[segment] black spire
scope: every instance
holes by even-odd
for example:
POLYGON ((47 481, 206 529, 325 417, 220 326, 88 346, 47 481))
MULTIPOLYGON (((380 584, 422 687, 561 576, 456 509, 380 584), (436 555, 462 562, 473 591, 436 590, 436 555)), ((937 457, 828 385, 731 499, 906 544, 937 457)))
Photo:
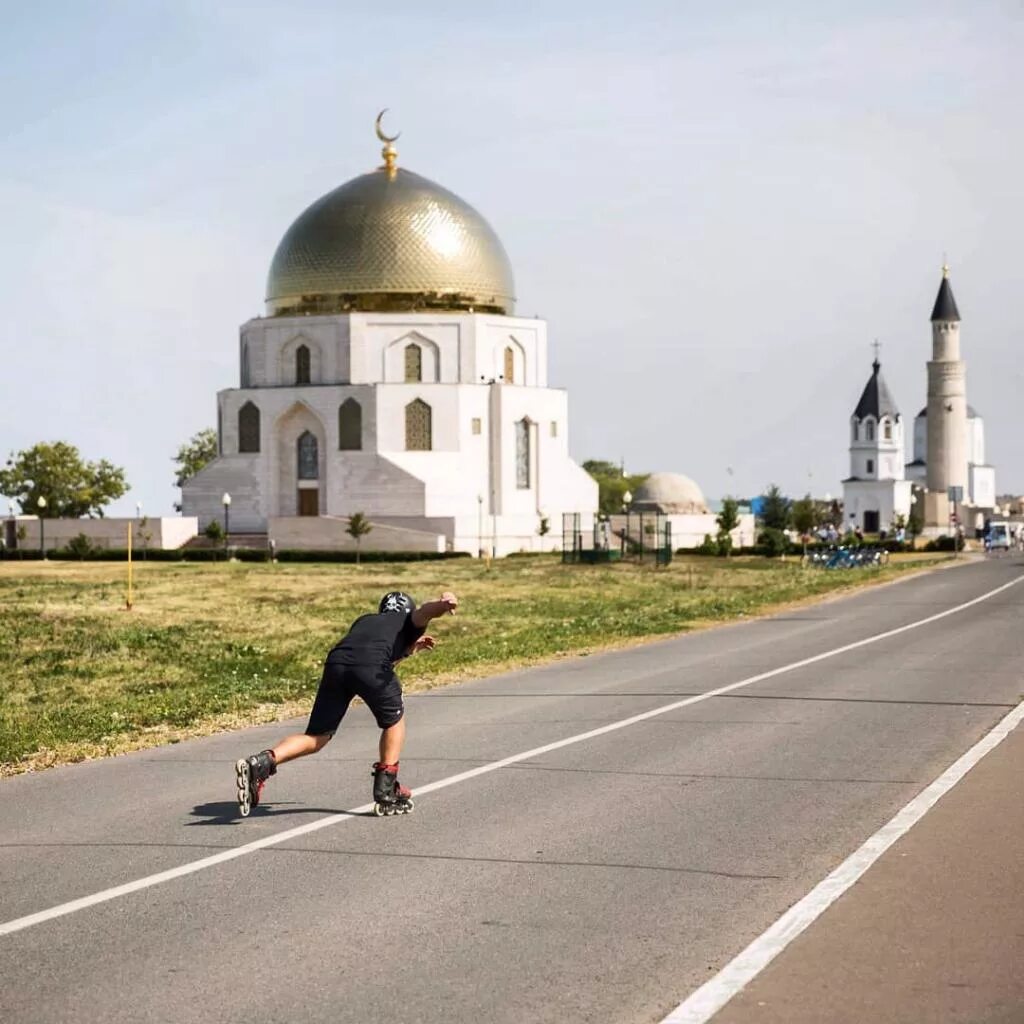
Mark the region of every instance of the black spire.
POLYGON ((854 413, 855 418, 862 420, 869 415, 879 420, 883 415, 889 415, 897 419, 899 414, 896 404, 880 372, 880 363, 877 357, 872 364, 873 372, 864 389, 854 413))
POLYGON ((943 276, 931 316, 931 321, 953 321, 957 322, 961 320, 949 282, 949 265, 943 265, 943 276))

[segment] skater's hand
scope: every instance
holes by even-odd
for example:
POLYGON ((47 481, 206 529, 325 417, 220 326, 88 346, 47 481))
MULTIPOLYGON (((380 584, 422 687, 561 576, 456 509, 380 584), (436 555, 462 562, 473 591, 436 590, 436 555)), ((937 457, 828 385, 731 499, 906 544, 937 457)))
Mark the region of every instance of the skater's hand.
POLYGON ((441 596, 440 602, 448 607, 446 609, 449 614, 454 614, 456 609, 458 606, 458 600, 454 593, 445 591, 441 596))
POLYGON ((413 654, 423 651, 429 651, 434 649, 436 642, 434 638, 428 635, 425 635, 418 638, 414 643, 412 649, 413 654))

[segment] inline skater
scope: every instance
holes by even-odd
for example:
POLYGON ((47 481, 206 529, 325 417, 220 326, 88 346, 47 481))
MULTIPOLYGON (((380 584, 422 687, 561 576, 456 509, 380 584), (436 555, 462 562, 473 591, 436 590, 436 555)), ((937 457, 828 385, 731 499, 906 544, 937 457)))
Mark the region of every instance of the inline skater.
POLYGON ((376 613, 360 616, 327 655, 321 680, 305 732, 286 737, 274 747, 238 760, 235 766, 239 811, 245 817, 258 805, 265 782, 285 762, 318 752, 331 740, 355 695, 363 699, 373 714, 381 731, 378 761, 373 764, 375 814, 405 813, 413 809, 412 792, 398 782, 399 759, 406 733, 401 685, 393 665, 412 654, 433 649, 437 641, 423 633, 430 620, 455 612, 459 602, 453 593, 445 591, 440 598, 417 607, 411 595, 395 591, 383 595, 376 613))

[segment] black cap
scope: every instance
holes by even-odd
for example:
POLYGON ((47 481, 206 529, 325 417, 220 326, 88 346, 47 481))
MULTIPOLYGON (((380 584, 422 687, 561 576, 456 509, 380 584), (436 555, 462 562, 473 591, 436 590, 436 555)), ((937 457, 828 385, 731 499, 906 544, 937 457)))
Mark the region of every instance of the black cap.
POLYGON ((961 318, 957 308, 948 277, 949 270, 948 266, 943 266, 943 276, 933 309, 931 317, 931 322, 942 321, 952 321, 959 322, 961 318))

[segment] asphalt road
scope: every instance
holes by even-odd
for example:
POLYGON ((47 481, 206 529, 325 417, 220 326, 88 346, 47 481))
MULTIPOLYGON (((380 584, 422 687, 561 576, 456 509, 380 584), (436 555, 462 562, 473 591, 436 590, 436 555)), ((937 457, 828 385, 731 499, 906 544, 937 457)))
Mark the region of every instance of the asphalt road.
POLYGON ((410 734, 401 777, 413 790, 670 705, 675 708, 419 795, 415 814, 382 820, 361 812, 257 850, 247 845, 368 804, 377 730, 364 708, 356 708, 324 753, 284 767, 268 786, 265 804, 247 820, 235 817, 232 762, 303 723, 254 729, 0 782, 0 1019, 9 1024, 61 1021, 303 1022, 657 1022, 755 938, 1003 717, 1022 698, 1024 563, 1008 558, 945 570, 770 618, 414 696, 408 700, 410 734), (241 856, 3 934, 2 924, 242 846, 241 856), (686 705, 685 700, 934 616, 1019 579, 1018 584, 954 614, 686 705))

